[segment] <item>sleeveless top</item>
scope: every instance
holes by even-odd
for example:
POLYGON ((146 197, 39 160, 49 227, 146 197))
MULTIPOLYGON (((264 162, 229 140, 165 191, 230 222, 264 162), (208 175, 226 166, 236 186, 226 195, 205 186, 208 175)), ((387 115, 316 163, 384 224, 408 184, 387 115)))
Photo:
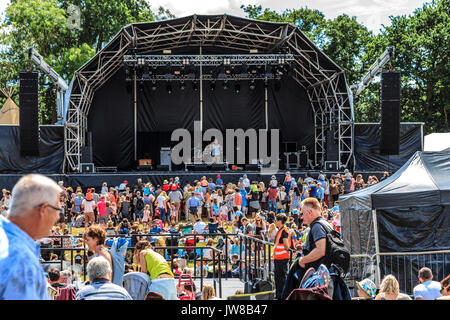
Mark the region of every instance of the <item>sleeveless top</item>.
POLYGON ((149 251, 145 256, 145 260, 147 264, 147 271, 150 276, 151 280, 153 280, 159 276, 160 275, 166 273, 174 277, 174 276, 169 265, 163 256, 153 251, 149 251))

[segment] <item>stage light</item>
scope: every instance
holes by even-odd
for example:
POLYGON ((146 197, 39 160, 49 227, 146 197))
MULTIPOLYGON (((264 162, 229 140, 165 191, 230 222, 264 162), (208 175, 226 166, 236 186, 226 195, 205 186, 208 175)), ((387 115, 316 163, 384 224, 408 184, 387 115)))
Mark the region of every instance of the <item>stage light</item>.
POLYGON ((165 49, 167 50, 163 50, 163 54, 171 54, 171 50, 169 49, 165 49))
POLYGON ((210 90, 213 91, 215 90, 216 86, 215 81, 212 81, 210 84, 210 90))
POLYGON ((138 66, 144 66, 145 64, 145 58, 143 57, 139 57, 138 56, 137 61, 138 66))
POLYGON ((152 82, 152 86, 151 87, 152 91, 156 91, 157 87, 156 81, 154 79, 152 82))
POLYGON ((235 86, 235 91, 236 93, 240 93, 240 90, 241 88, 239 83, 236 83, 235 86))
POLYGON ((181 81, 180 84, 180 90, 183 90, 181 91, 185 90, 185 88, 186 86, 184 81, 181 81))
POLYGON ((258 53, 258 49, 250 49, 250 51, 248 52, 253 53, 258 53))
POLYGON ((170 84, 169 83, 166 87, 167 93, 170 94, 172 93, 172 85, 170 84))
POLYGON ((255 82, 253 79, 250 83, 250 87, 249 85, 250 90, 254 90, 256 86, 255 87, 255 82))
POLYGON ((285 64, 286 60, 284 56, 280 57, 278 57, 278 64, 281 65, 285 64))
POLYGON ((226 79, 223 83, 223 89, 226 90, 229 88, 227 81, 226 79))
POLYGON ((193 81, 192 85, 193 91, 196 91, 194 92, 198 91, 198 86, 196 81, 193 81))
POLYGON ((186 66, 190 64, 190 62, 188 58, 183 58, 182 61, 183 66, 186 66))
POLYGON ((231 58, 227 57, 223 58, 223 64, 226 65, 230 65, 231 63, 231 58))

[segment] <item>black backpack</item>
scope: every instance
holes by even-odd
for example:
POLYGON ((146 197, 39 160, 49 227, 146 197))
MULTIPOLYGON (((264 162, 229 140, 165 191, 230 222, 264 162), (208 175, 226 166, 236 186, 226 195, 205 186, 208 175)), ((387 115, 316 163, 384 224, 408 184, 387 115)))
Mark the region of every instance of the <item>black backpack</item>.
MULTIPOLYGON (((316 220, 310 226, 310 230, 312 230, 312 226, 316 223, 321 224, 325 229, 327 234, 326 247, 326 253, 323 261, 328 268, 330 268, 332 264, 339 268, 341 272, 345 275, 349 269, 350 259, 350 254, 349 250, 345 246, 341 234, 332 228, 328 223, 321 219, 316 220)), ((312 235, 309 239, 310 243, 310 248, 312 248, 311 244, 312 240, 312 235)))
POLYGON ((143 210, 145 206, 144 201, 142 198, 138 198, 136 204, 136 210, 141 211, 139 210, 143 210))

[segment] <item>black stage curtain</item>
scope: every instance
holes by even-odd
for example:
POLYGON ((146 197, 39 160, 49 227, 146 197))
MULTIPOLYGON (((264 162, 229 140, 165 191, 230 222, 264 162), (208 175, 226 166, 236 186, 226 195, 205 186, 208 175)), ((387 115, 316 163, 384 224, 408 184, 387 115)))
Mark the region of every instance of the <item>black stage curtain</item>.
POLYGON ((361 123, 354 126, 354 144, 355 166, 355 171, 396 171, 407 162, 412 155, 417 151, 422 151, 422 144, 423 134, 420 124, 401 123, 400 130, 400 155, 380 155, 380 150, 379 148, 381 136, 381 131, 380 124, 371 124, 361 123))
POLYGON ((132 168, 134 164, 134 114, 132 98, 132 90, 127 90, 124 71, 122 67, 95 93, 88 117, 88 131, 92 131, 93 158, 95 166, 116 166, 120 170, 128 170, 132 168))
POLYGON ((210 88, 210 82, 204 81, 203 99, 203 112, 204 118, 203 129, 206 130, 210 128, 214 128, 224 132, 227 129, 243 129, 244 131, 251 128, 256 130, 265 128, 264 88, 264 81, 255 81, 255 90, 249 90, 250 81, 228 81, 228 89, 223 88, 223 81, 216 81, 216 87, 213 92, 210 88), (240 88, 239 93, 236 92, 235 85, 239 84, 240 88))
POLYGON ((314 158, 314 116, 310 101, 305 91, 293 78, 287 77, 281 80, 279 92, 275 87, 275 81, 269 81, 268 96, 269 103, 268 107, 269 129, 279 129, 281 138, 283 142, 297 142, 298 149, 303 145, 307 146, 311 158, 314 158))
POLYGON ((39 127, 40 129, 39 157, 31 156, 22 157, 20 154, 20 137, 19 133, 20 127, 12 125, 0 125, 0 173, 61 173, 63 169, 64 147, 64 126, 47 126, 43 125, 39 127))

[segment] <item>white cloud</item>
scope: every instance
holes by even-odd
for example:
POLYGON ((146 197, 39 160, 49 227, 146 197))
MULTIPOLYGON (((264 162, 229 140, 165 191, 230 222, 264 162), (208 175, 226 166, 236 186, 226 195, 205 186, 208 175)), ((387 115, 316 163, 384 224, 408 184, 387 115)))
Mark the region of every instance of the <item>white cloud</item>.
POLYGON ((225 13, 238 16, 244 17, 246 13, 239 7, 242 5, 260 5, 264 8, 268 8, 275 11, 280 12, 286 9, 296 9, 307 6, 308 8, 317 9, 325 14, 326 18, 332 19, 344 13, 350 16, 356 16, 358 21, 374 32, 378 32, 382 24, 386 25, 390 24, 389 15, 409 15, 417 8, 422 7, 423 3, 428 2, 423 0, 300 0, 204 0, 150 0, 149 2, 153 9, 157 9, 160 5, 168 9, 178 17, 195 14, 221 14, 225 13))

